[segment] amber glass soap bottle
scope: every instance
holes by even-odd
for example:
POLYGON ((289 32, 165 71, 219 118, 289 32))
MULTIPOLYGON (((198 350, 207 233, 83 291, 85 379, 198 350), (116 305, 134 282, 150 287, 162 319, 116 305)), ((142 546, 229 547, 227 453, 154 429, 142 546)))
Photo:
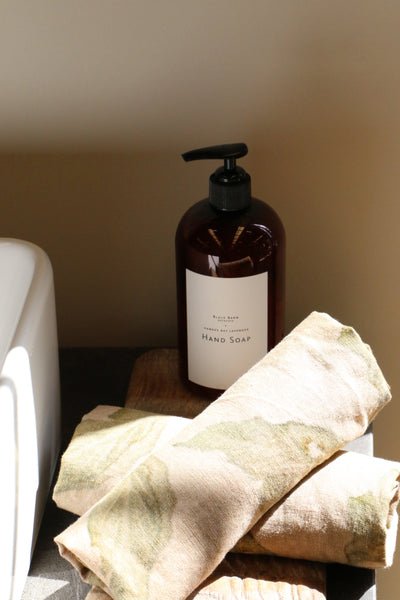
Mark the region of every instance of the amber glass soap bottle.
POLYGON ((178 332, 178 342, 182 376, 185 384, 201 395, 211 398, 216 397, 261 358, 283 338, 284 318, 285 257, 285 233, 281 220, 273 209, 263 202, 251 196, 251 180, 249 174, 236 164, 237 159, 247 154, 246 144, 238 143, 203 148, 183 154, 183 160, 220 159, 225 162, 209 178, 209 197, 198 202, 185 213, 178 226, 176 234, 176 257, 178 332))

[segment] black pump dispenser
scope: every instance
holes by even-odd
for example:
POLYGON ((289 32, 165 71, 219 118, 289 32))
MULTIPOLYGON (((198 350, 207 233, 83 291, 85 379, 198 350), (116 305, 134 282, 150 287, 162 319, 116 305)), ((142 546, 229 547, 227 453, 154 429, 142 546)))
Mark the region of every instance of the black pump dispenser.
POLYGON ((211 174, 209 181, 209 202, 214 208, 224 211, 236 211, 241 210, 249 206, 251 202, 251 179, 248 173, 242 168, 236 165, 236 159, 244 156, 249 152, 245 143, 234 143, 207 147, 187 152, 182 155, 183 159, 187 161, 210 159, 224 159, 224 165, 211 174))

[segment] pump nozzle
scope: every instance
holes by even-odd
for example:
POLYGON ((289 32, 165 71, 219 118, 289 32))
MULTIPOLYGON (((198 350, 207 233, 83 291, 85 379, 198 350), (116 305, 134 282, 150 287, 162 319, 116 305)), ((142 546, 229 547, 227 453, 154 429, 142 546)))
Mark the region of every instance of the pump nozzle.
POLYGON ((235 143, 233 144, 227 144, 207 147, 187 152, 182 155, 183 159, 188 162, 189 161, 207 159, 225 159, 225 166, 227 166, 227 162, 231 163, 230 159, 233 159, 233 166, 226 167, 230 170, 236 166, 236 159, 244 156, 249 152, 245 143, 235 143))
POLYGON ((229 211, 239 210, 249 205, 250 201, 250 176, 241 168, 236 166, 236 159, 244 156, 249 152, 245 143, 233 143, 202 148, 190 151, 181 155, 186 162, 191 161, 209 159, 224 159, 224 166, 219 168, 210 177, 210 203, 217 209, 229 211))

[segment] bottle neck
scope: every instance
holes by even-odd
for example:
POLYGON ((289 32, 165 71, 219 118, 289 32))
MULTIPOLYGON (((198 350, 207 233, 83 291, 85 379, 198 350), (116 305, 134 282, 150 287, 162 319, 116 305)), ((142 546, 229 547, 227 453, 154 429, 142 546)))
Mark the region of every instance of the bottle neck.
POLYGON ((213 207, 223 211, 235 211, 242 210, 250 205, 251 201, 251 178, 243 169, 237 168, 233 171, 220 168, 210 176, 209 185, 209 199, 210 203, 213 207))

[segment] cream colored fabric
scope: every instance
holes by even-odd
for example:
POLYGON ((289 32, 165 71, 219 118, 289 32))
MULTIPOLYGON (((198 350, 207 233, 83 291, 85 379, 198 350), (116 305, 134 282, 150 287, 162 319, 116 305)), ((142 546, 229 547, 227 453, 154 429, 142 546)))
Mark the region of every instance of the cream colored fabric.
MULTIPOLYGON (((399 496, 400 463, 355 453, 339 451, 330 459, 314 470, 258 521, 252 529, 236 545, 233 551, 262 554, 266 553, 281 556, 326 562, 335 562, 370 568, 388 567, 392 565, 397 531, 397 508, 399 496)), ((182 429, 189 420, 178 417, 159 415, 136 410, 109 406, 100 406, 83 417, 62 459, 58 479, 53 492, 53 499, 59 507, 79 515, 84 513, 107 493, 132 468, 182 429)))
POLYGON ((56 539, 60 552, 75 566, 86 581, 101 588, 116 600, 184 600, 210 574, 242 536, 275 504, 314 468, 329 458, 347 442, 362 434, 369 423, 390 398, 390 391, 371 352, 352 328, 344 326, 325 314, 313 313, 276 347, 168 442, 136 466, 99 501, 56 539))

